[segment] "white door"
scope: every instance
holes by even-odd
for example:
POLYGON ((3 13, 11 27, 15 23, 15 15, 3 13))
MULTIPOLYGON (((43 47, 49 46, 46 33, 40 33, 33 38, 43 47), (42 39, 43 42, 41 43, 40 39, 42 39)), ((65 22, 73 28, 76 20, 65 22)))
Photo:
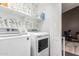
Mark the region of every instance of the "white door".
POLYGON ((30 54, 30 39, 29 39, 25 36, 14 36, 12 37, 7 37, 3 39, 0 40, 0 55, 5 56, 29 56, 30 54))

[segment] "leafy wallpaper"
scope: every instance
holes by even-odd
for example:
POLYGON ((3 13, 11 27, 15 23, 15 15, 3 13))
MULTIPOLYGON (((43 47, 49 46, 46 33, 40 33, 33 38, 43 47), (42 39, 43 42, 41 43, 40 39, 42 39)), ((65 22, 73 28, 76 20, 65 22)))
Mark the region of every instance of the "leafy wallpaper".
MULTIPOLYGON (((28 14, 28 17, 27 15, 22 13, 21 11, 21 13, 16 11, 16 12, 12 10, 10 10, 7 8, 0 8, 0 28, 7 28, 5 27, 10 28, 15 28, 19 29, 20 32, 25 32, 33 30, 35 30, 39 31, 42 24, 42 20, 41 20, 36 17, 33 17, 35 16, 31 13, 28 14), (23 15, 22 16, 22 14, 23 14, 23 15), (30 14, 30 15, 29 16, 29 14, 30 14), (32 15, 31 16, 31 14, 32 14, 32 15)), ((32 12, 34 13, 33 10, 32 12)))
POLYGON ((38 4, 32 3, 8 3, 8 7, 12 9, 26 14, 31 16, 35 16, 37 13, 38 4))

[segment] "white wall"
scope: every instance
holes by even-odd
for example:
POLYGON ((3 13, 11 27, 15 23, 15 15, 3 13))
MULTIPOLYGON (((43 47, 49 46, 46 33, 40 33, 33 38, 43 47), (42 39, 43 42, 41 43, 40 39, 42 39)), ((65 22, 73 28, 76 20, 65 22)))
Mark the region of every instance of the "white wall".
POLYGON ((61 45, 61 4, 55 3, 56 4, 52 3, 54 4, 39 4, 38 14, 39 13, 43 12, 42 11, 46 12, 46 16, 47 16, 45 21, 44 21, 42 26, 41 31, 45 31, 50 33, 50 55, 53 56, 61 56, 62 55, 61 48, 62 50, 61 45))

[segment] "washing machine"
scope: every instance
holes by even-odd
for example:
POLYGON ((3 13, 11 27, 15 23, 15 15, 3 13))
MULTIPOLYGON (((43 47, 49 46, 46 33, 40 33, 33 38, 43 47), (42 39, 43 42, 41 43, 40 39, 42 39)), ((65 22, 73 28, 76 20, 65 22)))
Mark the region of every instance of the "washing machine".
POLYGON ((34 56, 49 56, 49 41, 50 37, 49 33, 45 32, 29 32, 27 33, 31 35, 31 55, 34 56))
POLYGON ((20 34, 18 30, 17 29, 9 28, 0 28, 0 56, 30 56, 31 54, 30 55, 31 51, 30 53, 31 49, 30 51, 31 46, 30 37, 29 39, 30 35, 28 34, 20 34))

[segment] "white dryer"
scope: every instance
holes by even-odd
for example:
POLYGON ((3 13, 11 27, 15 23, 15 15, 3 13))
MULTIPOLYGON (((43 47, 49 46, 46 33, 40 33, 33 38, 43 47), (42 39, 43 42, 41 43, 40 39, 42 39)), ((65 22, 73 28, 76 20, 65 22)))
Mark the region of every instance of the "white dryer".
POLYGON ((29 32, 27 33, 31 35, 31 55, 34 56, 49 56, 49 36, 50 38, 49 33, 45 32, 29 32))
POLYGON ((19 34, 18 30, 17 29, 5 28, 0 28, 0 56, 30 56, 30 52, 31 54, 30 50, 31 44, 30 46, 31 42, 30 44, 30 38, 29 40, 30 35, 26 34, 19 34))

